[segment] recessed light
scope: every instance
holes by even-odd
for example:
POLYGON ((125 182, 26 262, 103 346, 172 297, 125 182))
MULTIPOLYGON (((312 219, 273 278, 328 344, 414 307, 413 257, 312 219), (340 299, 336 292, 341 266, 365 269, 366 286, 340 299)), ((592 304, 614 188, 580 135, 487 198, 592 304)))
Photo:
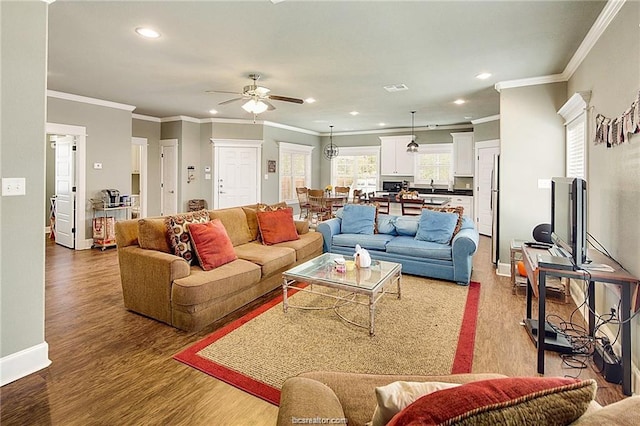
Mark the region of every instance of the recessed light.
POLYGON ((305 103, 314 103, 317 101, 313 98, 309 97, 304 100, 305 103))
POLYGON ((484 80, 487 79, 493 75, 490 73, 488 73, 484 72, 486 73, 481 73, 477 75, 476 76, 477 80, 478 79, 484 80))
POLYGON ((469 120, 473 118, 472 116, 464 116, 465 119, 469 120))
POLYGON ((136 33, 146 38, 156 38, 160 37, 160 33, 150 28, 143 27, 139 27, 135 29, 136 33))
POLYGON ((382 127, 382 126, 386 126, 386 123, 382 122, 378 123, 378 125, 382 127))
POLYGON ((359 114, 359 112, 357 111, 351 111, 349 114, 353 116, 355 116, 359 114))
POLYGON ((454 101, 455 104, 460 105, 464 104, 466 101, 462 99, 458 99, 454 101))
POLYGON ((212 110, 209 110, 209 113, 213 115, 217 114, 218 112, 218 111, 214 109, 210 109, 212 110))

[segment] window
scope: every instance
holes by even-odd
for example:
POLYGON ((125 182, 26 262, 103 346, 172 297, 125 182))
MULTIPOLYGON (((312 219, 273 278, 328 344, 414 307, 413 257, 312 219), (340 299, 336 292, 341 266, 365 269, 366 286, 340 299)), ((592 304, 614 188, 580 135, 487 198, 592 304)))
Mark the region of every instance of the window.
POLYGON ((587 110, 590 99, 591 93, 587 91, 585 92, 577 92, 562 106, 558 112, 565 120, 566 138, 565 142, 566 164, 566 168, 565 173, 566 177, 576 177, 586 179, 586 166, 587 110))
POLYGON ((414 174, 415 183, 426 184, 430 184, 432 180, 434 184, 446 185, 453 180, 453 144, 449 143, 442 144, 421 144, 418 151, 415 155, 415 176, 414 174))
POLYGON ((279 200, 291 203, 297 202, 297 196, 295 188, 300 187, 310 187, 311 183, 311 154, 313 147, 309 146, 293 144, 281 142, 279 145, 279 161, 280 165, 279 176, 279 200))
POLYGON ((378 187, 379 173, 379 147, 345 147, 340 149, 340 155, 332 161, 332 184, 336 186, 341 186, 350 187, 350 196, 355 188, 361 190, 365 193, 376 191, 378 187))

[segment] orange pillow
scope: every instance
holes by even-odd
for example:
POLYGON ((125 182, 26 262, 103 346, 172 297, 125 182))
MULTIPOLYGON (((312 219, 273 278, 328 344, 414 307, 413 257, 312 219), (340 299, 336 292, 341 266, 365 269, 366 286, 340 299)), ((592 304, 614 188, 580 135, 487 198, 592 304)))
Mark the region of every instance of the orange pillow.
POLYGON ((203 270, 208 271, 237 259, 232 243, 220 219, 215 219, 211 221, 203 223, 189 223, 188 230, 196 255, 203 270))
POLYGON ((286 208, 273 211, 257 211, 257 217, 260 233, 264 245, 271 245, 282 242, 295 240, 299 239, 295 224, 293 220, 293 208, 286 208))

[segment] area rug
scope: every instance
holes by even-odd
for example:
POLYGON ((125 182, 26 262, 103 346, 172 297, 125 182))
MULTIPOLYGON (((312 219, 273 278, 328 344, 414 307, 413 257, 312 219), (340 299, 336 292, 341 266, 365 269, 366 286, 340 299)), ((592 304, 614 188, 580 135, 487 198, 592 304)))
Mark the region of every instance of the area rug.
MULTIPOLYGON (((480 283, 472 282, 467 288, 453 283, 403 275, 400 300, 393 294, 386 294, 376 303, 375 324, 375 336, 370 337, 367 329, 358 327, 341 320, 331 307, 336 303, 332 299, 300 291, 289 297, 289 305, 325 307, 320 310, 309 310, 290 307, 287 313, 283 312, 282 295, 219 330, 174 356, 178 360, 278 406, 281 386, 286 379, 304 372, 317 370, 357 372, 375 374, 403 374, 430 375, 471 372, 480 288, 480 283)), ((368 324, 368 307, 350 304, 338 308, 344 317, 362 324, 368 324)), ((323 291, 321 286, 313 286, 314 291, 323 291)))

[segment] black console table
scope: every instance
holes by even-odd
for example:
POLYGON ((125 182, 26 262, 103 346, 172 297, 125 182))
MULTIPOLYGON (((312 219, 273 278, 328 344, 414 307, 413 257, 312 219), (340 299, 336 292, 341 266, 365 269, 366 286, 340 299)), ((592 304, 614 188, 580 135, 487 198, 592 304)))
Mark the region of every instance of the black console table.
MULTIPOLYGON (((631 325, 629 319, 632 313, 632 300, 637 300, 637 296, 639 280, 626 271, 619 265, 600 253, 591 249, 587 256, 595 262, 613 267, 613 272, 590 270, 589 271, 564 269, 559 265, 546 264, 542 267, 538 265, 538 255, 548 255, 548 251, 523 246, 523 259, 527 273, 527 284, 526 315, 525 324, 529 333, 537 346, 537 370, 539 374, 544 374, 544 350, 551 350, 562 352, 571 352, 568 342, 562 340, 561 335, 553 336, 553 333, 546 334, 546 314, 545 310, 546 292, 545 280, 547 276, 565 277, 581 280, 588 280, 588 301, 589 311, 587 320, 589 335, 594 337, 595 319, 595 283, 609 283, 619 285, 621 289, 621 305, 620 320, 622 324, 621 354, 623 371, 622 390, 625 395, 631 395, 631 325), (536 322, 532 317, 532 294, 538 295, 538 317, 536 322), (540 339, 539 335, 546 336, 540 339)), ((633 309, 637 308, 634 303, 633 309)))

